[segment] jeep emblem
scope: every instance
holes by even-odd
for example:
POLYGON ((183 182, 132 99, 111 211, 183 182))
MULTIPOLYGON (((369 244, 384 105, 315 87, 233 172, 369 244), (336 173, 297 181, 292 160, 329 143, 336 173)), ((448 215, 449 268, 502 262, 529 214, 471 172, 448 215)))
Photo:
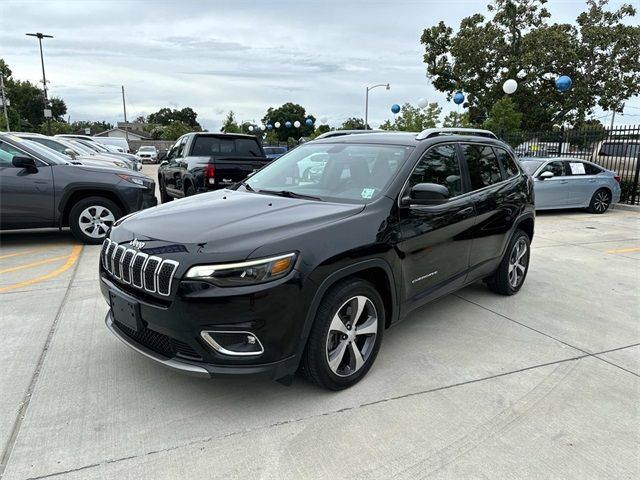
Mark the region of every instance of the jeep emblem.
POLYGON ((137 238, 135 238, 128 244, 131 246, 135 248, 140 249, 144 248, 145 244, 144 242, 140 242, 137 238))

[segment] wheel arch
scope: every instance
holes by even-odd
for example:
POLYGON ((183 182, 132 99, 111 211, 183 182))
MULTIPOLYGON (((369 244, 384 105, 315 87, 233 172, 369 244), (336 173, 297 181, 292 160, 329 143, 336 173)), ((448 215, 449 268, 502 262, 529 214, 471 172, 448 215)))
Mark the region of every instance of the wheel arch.
POLYGON ((112 201, 118 206, 123 213, 123 215, 130 213, 129 209, 116 192, 106 189, 82 187, 78 187, 65 193, 60 205, 60 221, 59 219, 60 226, 64 227, 69 226, 69 215, 71 210, 76 203, 84 198, 93 197, 103 197, 112 201))

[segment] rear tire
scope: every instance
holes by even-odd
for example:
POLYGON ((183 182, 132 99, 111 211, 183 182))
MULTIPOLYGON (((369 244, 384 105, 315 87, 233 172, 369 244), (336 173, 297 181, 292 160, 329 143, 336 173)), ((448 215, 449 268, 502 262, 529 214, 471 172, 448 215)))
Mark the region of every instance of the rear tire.
POLYGON ((105 239, 107 234, 117 219, 122 218, 122 210, 112 201, 103 197, 87 197, 77 202, 72 208, 69 214, 69 226, 74 236, 80 241, 86 244, 100 244, 105 239))
POLYGON ((607 189, 602 188, 596 191, 593 195, 590 202, 588 209, 589 212, 595 214, 601 214, 606 212, 611 204, 612 199, 611 194, 607 189))
POLYGON ((505 254, 497 270, 489 277, 486 280, 489 289, 496 293, 503 295, 513 295, 519 291, 524 283, 528 272, 530 256, 530 241, 528 236, 523 230, 517 230, 510 241, 505 254))
POLYGON ((188 185, 186 189, 185 190, 185 197, 193 196, 196 193, 194 188, 192 185, 188 185))
POLYGON ((381 297, 373 285, 366 281, 358 278, 351 278, 339 282, 327 292, 320 304, 310 333, 302 360, 302 370, 309 379, 318 385, 331 390, 340 390, 353 386, 365 376, 374 362, 380 346, 385 325, 385 310, 381 297))

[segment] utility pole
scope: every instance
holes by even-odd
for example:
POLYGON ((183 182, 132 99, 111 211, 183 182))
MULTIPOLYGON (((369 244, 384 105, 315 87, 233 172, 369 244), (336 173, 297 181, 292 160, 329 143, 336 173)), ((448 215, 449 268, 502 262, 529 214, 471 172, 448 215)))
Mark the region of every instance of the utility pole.
MULTIPOLYGON (((616 110, 614 109, 612 114, 611 125, 610 124, 610 129, 613 129, 614 127, 614 123, 616 112, 616 110)), ((622 103, 621 107, 621 111, 625 110, 624 109, 625 103, 622 103)))
POLYGON ((10 133, 9 118, 8 120, 7 107, 7 101, 5 89, 4 84, 4 77, 1 73, 0 76, 0 93, 3 107, 6 127, 6 131, 10 133))
POLYGON ((122 87, 122 94, 123 108, 124 114, 125 130, 125 134, 127 143, 129 142, 128 131, 128 126, 126 110, 125 94, 125 90, 123 85, 122 87))
POLYGON ((37 37, 39 41, 39 44, 41 60, 43 79, 44 104, 45 116, 47 118, 48 130, 48 135, 52 135, 51 128, 51 113, 48 99, 47 86, 43 56, 42 43, 42 38, 53 38, 53 36, 44 34, 39 32, 37 33, 26 33, 27 36, 37 37))

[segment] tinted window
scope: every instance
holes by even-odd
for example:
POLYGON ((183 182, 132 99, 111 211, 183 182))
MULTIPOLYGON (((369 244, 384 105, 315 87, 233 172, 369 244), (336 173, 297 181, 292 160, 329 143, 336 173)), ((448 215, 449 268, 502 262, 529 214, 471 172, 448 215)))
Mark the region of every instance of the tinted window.
POLYGON ((600 150, 599 154, 605 156, 624 156, 626 149, 626 144, 622 143, 604 142, 600 150))
POLYGON ((454 197, 462 193, 462 181, 460 168, 454 145, 441 145, 428 150, 419 162, 409 178, 409 188, 420 183, 433 183, 447 187, 449 191, 450 197, 454 197))
POLYGON ((519 174, 519 171, 515 162, 511 155, 504 149, 496 148, 495 151, 502 166, 507 179, 508 178, 511 178, 519 174))
POLYGON ((176 152, 175 156, 178 158, 182 157, 183 156, 184 148, 187 142, 188 138, 189 137, 186 137, 181 140, 176 152))
POLYGON ((587 175, 596 175, 604 171, 600 168, 592 164, 588 163, 584 163, 585 170, 587 175))
POLYGON ((194 156, 208 156, 222 154, 229 155, 258 157, 262 155, 258 142, 252 139, 238 138, 225 138, 206 136, 197 136, 191 154, 194 156))
POLYGON ((491 147, 476 145, 462 145, 464 155, 468 165, 472 189, 475 190, 480 189, 501 181, 502 179, 498 160, 491 147))
POLYGON ((565 176, 564 162, 560 161, 553 161, 555 162, 550 162, 538 173, 540 174, 548 171, 552 172, 556 176, 565 176))

